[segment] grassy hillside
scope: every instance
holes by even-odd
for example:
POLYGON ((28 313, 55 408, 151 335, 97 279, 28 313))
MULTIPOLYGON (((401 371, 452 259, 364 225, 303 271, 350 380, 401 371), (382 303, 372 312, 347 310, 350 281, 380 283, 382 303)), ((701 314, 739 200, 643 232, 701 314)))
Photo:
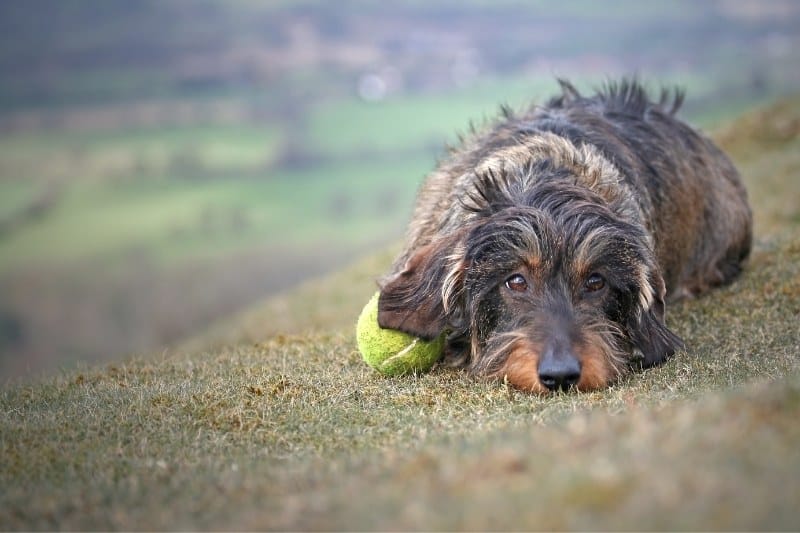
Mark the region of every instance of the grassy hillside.
POLYGON ((748 184, 756 215, 757 242, 750 265, 739 282, 700 299, 670 307, 669 324, 686 339, 689 347, 663 366, 632 376, 604 392, 537 397, 442 369, 417 377, 385 379, 363 365, 353 343, 353 321, 393 254, 388 250, 337 274, 268 301, 177 351, 145 356, 119 364, 85 368, 33 383, 7 385, 0 394, 0 524, 3 529, 565 529, 797 529, 800 525, 800 424, 800 123, 800 100, 791 100, 749 114, 717 133, 721 143, 733 154, 748 184))

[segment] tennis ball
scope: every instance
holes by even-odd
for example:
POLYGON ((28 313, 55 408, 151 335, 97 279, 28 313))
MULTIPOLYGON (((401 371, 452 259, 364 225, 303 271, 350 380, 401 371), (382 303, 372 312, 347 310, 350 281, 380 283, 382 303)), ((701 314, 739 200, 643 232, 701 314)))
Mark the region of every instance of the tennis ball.
POLYGON ((383 374, 393 376, 428 371, 443 353, 445 334, 432 341, 427 341, 400 331, 380 327, 377 320, 379 295, 377 291, 363 309, 357 321, 356 332, 357 345, 365 362, 383 374))

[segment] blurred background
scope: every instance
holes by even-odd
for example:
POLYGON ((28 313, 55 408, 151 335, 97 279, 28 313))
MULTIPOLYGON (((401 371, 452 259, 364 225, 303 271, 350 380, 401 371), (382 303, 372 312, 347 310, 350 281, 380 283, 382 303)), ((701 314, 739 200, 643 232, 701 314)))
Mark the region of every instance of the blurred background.
POLYGON ((493 115, 501 102, 517 106, 552 95, 559 75, 587 90, 616 75, 635 73, 652 88, 677 83, 689 89, 682 117, 707 130, 751 106, 800 89, 800 1, 492 1, 484 0, 383 2, 276 0, 96 0, 4 1, 0 5, 0 377, 7 378, 162 348, 206 329, 210 324, 309 277, 331 271, 402 237, 418 184, 461 131, 493 115))

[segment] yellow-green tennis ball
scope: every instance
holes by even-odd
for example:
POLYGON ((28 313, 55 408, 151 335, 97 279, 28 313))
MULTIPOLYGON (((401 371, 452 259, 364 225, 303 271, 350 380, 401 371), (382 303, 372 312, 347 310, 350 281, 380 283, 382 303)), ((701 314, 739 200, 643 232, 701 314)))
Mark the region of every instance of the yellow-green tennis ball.
POLYGON ((383 374, 393 376, 428 371, 440 357, 443 351, 445 337, 444 334, 432 341, 427 341, 399 331, 380 327, 377 318, 379 293, 376 293, 366 305, 359 316, 356 328, 357 345, 365 362, 383 374))

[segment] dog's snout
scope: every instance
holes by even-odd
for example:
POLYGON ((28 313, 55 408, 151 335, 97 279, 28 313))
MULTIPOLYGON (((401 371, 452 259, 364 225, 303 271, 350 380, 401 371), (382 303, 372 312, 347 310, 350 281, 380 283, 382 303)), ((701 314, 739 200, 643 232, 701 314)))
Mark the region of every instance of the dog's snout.
POLYGON ((557 346, 546 349, 543 354, 538 369, 539 378, 543 386, 552 391, 562 390, 565 391, 576 385, 580 379, 581 369, 579 361, 569 350, 557 346))

